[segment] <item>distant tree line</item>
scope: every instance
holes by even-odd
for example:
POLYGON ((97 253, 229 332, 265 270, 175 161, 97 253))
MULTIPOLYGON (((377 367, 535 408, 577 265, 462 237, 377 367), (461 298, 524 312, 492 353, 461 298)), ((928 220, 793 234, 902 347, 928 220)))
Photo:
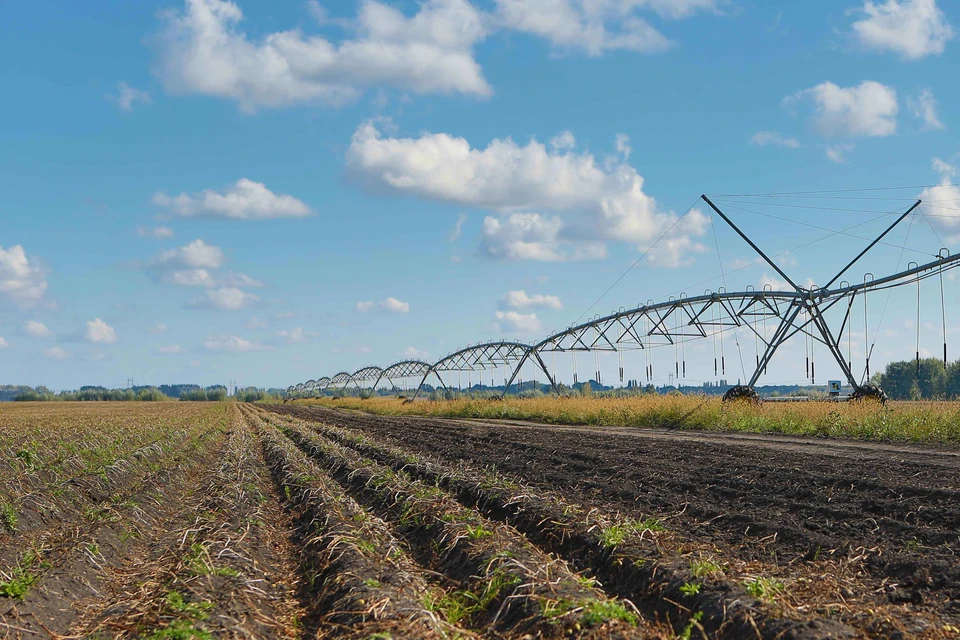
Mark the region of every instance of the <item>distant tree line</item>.
POLYGON ((919 362, 919 369, 917 359, 889 363, 883 372, 873 377, 871 382, 879 385, 890 398, 901 400, 915 400, 960 399, 960 360, 948 363, 945 367, 943 360, 935 358, 921 358, 919 362))
MULTIPOLYGON (((54 392, 43 386, 33 388, 21 385, 8 385, 0 386, 0 402, 5 401, 172 401, 176 400, 191 401, 224 401, 229 399, 227 386, 219 385, 204 387, 194 384, 175 384, 177 385, 140 386, 124 389, 110 389, 100 386, 84 386, 77 390, 54 392)), ((235 399, 246 402, 269 401, 278 398, 281 394, 280 390, 249 387, 236 390, 235 399)))

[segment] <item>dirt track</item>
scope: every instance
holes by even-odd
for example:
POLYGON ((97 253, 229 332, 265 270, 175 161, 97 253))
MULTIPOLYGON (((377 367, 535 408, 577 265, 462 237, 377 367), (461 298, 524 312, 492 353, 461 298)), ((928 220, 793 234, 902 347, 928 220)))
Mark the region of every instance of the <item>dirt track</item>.
POLYGON ((957 621, 960 617, 960 457, 957 452, 905 446, 765 436, 740 436, 630 429, 584 428, 366 415, 315 407, 283 405, 274 410, 367 432, 375 438, 447 460, 464 460, 522 477, 531 485, 563 492, 574 500, 623 512, 637 518, 657 516, 692 539, 710 540, 744 558, 790 564, 823 559, 854 562, 876 601, 898 602, 957 621))

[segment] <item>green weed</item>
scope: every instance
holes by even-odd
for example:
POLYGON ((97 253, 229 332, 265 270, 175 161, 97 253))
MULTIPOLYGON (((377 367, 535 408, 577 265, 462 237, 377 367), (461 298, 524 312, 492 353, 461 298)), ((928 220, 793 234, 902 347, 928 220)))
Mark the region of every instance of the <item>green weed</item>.
POLYGON ((601 543, 607 548, 612 548, 621 545, 630 538, 648 532, 658 532, 666 530, 657 519, 650 518, 643 521, 626 520, 619 524, 602 529, 600 535, 601 543))

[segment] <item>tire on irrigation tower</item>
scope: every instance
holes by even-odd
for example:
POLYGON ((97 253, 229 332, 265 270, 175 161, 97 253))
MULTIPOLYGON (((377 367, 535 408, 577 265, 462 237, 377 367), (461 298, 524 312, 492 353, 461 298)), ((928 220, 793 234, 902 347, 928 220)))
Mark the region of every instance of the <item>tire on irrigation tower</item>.
POLYGON ((724 403, 733 402, 744 402, 758 405, 762 402, 760 397, 753 388, 745 385, 738 385, 729 389, 724 395, 722 399, 724 403))
POLYGON ((849 401, 854 402, 878 402, 882 405, 886 404, 888 397, 878 385, 864 385, 857 388, 850 396, 849 401))

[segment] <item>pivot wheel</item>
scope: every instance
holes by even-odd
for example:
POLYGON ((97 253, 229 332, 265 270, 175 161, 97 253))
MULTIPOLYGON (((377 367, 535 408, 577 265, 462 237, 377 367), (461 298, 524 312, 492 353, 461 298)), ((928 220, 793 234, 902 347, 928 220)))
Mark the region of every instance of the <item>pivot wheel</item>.
POLYGON ((761 398, 753 388, 745 385, 737 385, 728 390, 723 397, 723 402, 743 401, 755 404, 761 404, 761 398))
POLYGON ((881 404, 885 404, 888 398, 881 388, 875 385, 864 385, 857 388, 851 395, 849 399, 852 402, 860 402, 869 401, 878 402, 881 404))

